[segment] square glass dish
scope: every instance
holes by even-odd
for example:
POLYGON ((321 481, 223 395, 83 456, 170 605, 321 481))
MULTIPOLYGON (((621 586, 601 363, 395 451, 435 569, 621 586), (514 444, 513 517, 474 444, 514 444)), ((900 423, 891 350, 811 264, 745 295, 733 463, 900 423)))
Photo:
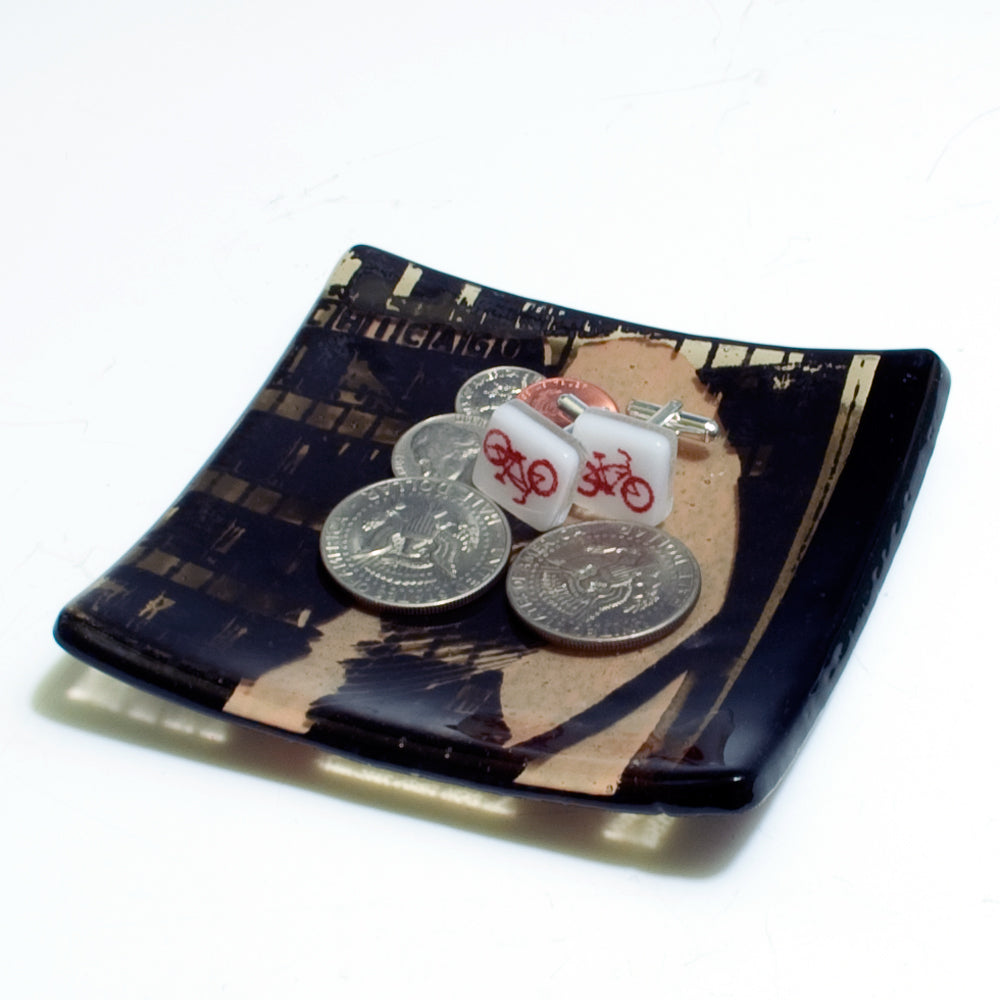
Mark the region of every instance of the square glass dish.
MULTIPOLYGON (((163 517, 108 572, 61 610, 54 634, 65 649, 104 671, 192 706, 371 762, 512 794, 537 795, 638 811, 736 811, 760 802, 778 782, 824 703, 876 598, 928 462, 948 391, 948 372, 932 351, 816 350, 725 342, 637 325, 525 299, 440 273, 362 245, 344 255, 283 357, 239 421, 163 517), (661 404, 673 399, 721 425, 714 441, 679 439, 672 511, 661 526, 693 552, 702 570, 698 604, 678 628, 644 648, 614 654, 566 652, 527 630, 509 608, 502 582, 461 609, 417 616, 372 613, 339 588, 320 561, 319 532, 332 506, 363 485, 391 477, 391 447, 414 422, 450 410, 459 389, 476 371, 511 364, 597 383, 624 409, 632 398, 661 404)), ((514 520, 515 552, 536 534, 514 520)))

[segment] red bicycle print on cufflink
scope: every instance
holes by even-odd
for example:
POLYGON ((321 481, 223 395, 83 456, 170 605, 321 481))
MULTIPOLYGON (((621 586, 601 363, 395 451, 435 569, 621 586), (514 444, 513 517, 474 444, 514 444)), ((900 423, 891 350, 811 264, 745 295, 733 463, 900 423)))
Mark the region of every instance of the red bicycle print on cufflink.
POLYGON ((525 467, 526 456, 515 448, 507 434, 495 428, 486 433, 483 446, 484 453, 491 464, 499 467, 500 471, 495 474, 495 478, 501 483, 509 482, 522 493, 513 498, 515 503, 523 505, 531 493, 546 498, 554 493, 558 485, 558 479, 555 468, 547 459, 538 459, 531 462, 525 467))
POLYGON ((648 481, 632 472, 630 454, 623 449, 618 449, 625 462, 605 462, 606 454, 602 452, 592 452, 594 461, 588 460, 577 491, 585 497, 592 497, 600 493, 612 496, 617 490, 622 500, 629 509, 636 513, 642 513, 651 508, 654 498, 654 493, 648 481))

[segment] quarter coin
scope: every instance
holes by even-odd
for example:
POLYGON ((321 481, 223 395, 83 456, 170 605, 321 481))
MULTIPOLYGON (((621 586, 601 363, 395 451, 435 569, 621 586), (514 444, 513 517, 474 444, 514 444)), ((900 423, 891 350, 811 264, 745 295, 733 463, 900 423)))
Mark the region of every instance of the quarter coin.
POLYGON ((701 571, 691 552, 680 541, 651 526, 614 521, 592 521, 562 526, 542 535, 525 547, 513 562, 507 575, 507 595, 514 610, 527 625, 554 643, 582 650, 611 652, 634 648, 655 641, 677 626, 694 605, 700 593, 701 571))
POLYGON ((479 416, 486 420, 498 406, 517 396, 519 392, 527 386, 542 379, 542 374, 527 368, 509 365, 495 367, 481 371, 466 381, 458 391, 455 401, 455 412, 479 416))
POLYGON ((526 387, 519 393, 518 397, 548 418, 560 426, 568 426, 572 421, 572 417, 562 411, 557 404, 560 396, 570 394, 575 396, 588 406, 601 408, 614 412, 618 412, 617 404, 607 392, 594 384, 582 380, 563 377, 555 377, 538 381, 526 387))
POLYGON ((511 537, 508 519, 494 503, 464 483, 430 478, 398 478, 371 483, 342 500, 329 514, 319 535, 322 560, 333 578, 358 600, 377 609, 405 612, 444 611, 464 604, 484 592, 504 570, 510 553, 511 537))
POLYGON ((398 440, 393 448, 391 460, 393 474, 398 477, 430 477, 471 482, 472 468, 483 443, 487 422, 476 416, 454 413, 431 417, 419 422, 408 429, 398 440))

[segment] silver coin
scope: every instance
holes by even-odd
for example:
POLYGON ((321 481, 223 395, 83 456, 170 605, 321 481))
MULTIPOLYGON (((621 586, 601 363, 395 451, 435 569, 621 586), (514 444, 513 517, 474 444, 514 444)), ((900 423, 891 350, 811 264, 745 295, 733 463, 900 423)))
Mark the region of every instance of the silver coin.
POLYGON ((455 412, 480 416, 487 419, 498 406, 517 396, 526 386, 542 379, 543 375, 530 369, 516 366, 499 366, 481 371, 466 381, 459 390, 455 400, 455 412))
POLYGON ((321 531, 320 546, 323 562, 334 579, 359 600, 380 609, 414 612, 447 610, 466 603, 485 591, 504 570, 510 553, 511 537, 508 519, 497 506, 469 486, 457 482, 427 478, 398 478, 373 483, 348 496, 330 512, 321 531))
POLYGON ((393 448, 391 460, 393 473, 398 477, 431 477, 469 482, 474 464, 482 445, 487 423, 483 418, 463 414, 451 413, 431 417, 419 422, 408 429, 398 440, 393 448))
POLYGON ((564 525, 538 537, 520 552, 507 573, 507 595, 514 610, 529 626, 553 642, 580 649, 615 651, 637 647, 658 639, 677 625, 692 608, 700 592, 701 573, 695 558, 681 542, 654 527, 615 521, 595 521, 564 525))

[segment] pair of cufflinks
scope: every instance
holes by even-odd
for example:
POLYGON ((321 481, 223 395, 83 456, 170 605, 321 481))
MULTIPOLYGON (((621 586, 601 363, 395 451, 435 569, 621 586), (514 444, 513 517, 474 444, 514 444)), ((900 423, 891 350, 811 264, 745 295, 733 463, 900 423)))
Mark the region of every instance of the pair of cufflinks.
POLYGON ((501 404, 492 413, 471 475, 474 487, 536 530, 545 531, 564 522, 574 502, 599 518, 657 525, 667 516, 673 507, 673 478, 680 432, 698 433, 707 439, 717 436, 718 426, 713 420, 683 412, 679 400, 662 406, 633 400, 626 415, 600 406, 589 406, 572 392, 558 393, 558 410, 568 418, 564 427, 519 397, 501 404))

